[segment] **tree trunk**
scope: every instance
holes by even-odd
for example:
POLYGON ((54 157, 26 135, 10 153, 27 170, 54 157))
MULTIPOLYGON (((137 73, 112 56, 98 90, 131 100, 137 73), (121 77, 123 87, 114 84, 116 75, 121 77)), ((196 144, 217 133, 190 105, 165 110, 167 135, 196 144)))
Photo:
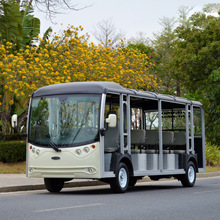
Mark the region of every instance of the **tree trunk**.
POLYGON ((7 128, 9 123, 10 123, 10 119, 11 105, 10 106, 9 102, 11 98, 11 96, 6 92, 4 92, 3 97, 2 106, 2 110, 1 114, 0 119, 3 123, 2 131, 6 136, 7 132, 7 128))
POLYGON ((177 80, 176 93, 179 98, 181 94, 180 91, 180 84, 179 80, 177 80))

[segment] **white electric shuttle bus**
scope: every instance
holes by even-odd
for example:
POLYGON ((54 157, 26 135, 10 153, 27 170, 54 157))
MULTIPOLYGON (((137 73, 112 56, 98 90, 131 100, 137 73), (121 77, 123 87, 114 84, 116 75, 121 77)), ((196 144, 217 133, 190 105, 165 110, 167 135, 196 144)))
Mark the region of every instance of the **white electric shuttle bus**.
POLYGON ((109 183, 114 192, 125 192, 129 186, 134 186, 137 180, 147 176, 154 180, 173 177, 181 181, 183 186, 191 187, 195 184, 197 172, 205 172, 205 139, 204 116, 203 108, 201 103, 173 96, 124 88, 116 83, 106 82, 77 82, 71 83, 59 84, 43 87, 33 93, 30 102, 28 121, 27 150, 27 177, 34 178, 44 178, 45 186, 49 192, 58 192, 63 188, 64 182, 76 178, 97 179, 109 183))

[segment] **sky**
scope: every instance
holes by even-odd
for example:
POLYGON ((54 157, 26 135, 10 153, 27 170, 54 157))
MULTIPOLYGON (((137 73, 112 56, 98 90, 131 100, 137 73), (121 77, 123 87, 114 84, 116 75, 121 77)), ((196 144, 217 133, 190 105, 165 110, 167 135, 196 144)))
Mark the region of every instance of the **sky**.
POLYGON ((209 3, 220 3, 220 0, 70 0, 71 3, 76 4, 80 7, 90 6, 82 10, 76 11, 66 10, 64 14, 56 15, 53 19, 53 23, 48 19, 46 17, 45 13, 40 12, 35 7, 35 16, 41 20, 41 37, 50 25, 55 33, 67 28, 68 24, 76 26, 82 25, 85 32, 88 32, 91 36, 90 40, 96 43, 95 39, 92 35, 97 24, 97 23, 107 19, 111 19, 113 24, 117 27, 118 31, 124 32, 126 38, 129 39, 132 37, 138 36, 138 33, 141 32, 145 33, 145 37, 153 38, 153 33, 157 33, 161 31, 161 26, 159 23, 159 19, 166 17, 172 18, 173 17, 178 17, 177 13, 179 6, 184 6, 193 7, 192 12, 200 11, 203 5, 209 3))

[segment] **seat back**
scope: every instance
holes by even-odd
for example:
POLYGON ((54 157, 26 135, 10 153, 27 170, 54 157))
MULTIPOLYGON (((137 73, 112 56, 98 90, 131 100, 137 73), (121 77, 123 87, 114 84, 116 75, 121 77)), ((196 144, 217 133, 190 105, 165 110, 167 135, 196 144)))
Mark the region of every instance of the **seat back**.
POLYGON ((145 140, 145 135, 146 131, 144 130, 131 130, 131 144, 134 145, 139 145, 139 146, 143 144, 145 140))
POLYGON ((174 135, 174 140, 173 145, 172 143, 174 149, 173 152, 177 154, 181 154, 186 153, 186 133, 184 132, 175 132, 174 135))
POLYGON ((171 145, 174 141, 174 132, 170 131, 164 131, 162 132, 163 138, 163 145, 171 145))
POLYGON ((159 132, 156 130, 146 130, 146 136, 145 140, 144 145, 154 145, 154 146, 159 143, 159 132))
POLYGON ((181 146, 186 145, 186 133, 184 132, 175 132, 174 135, 174 140, 173 145, 177 146, 181 146))
POLYGON ((119 124, 117 120, 116 127, 113 128, 109 127, 107 128, 106 133, 104 137, 104 148, 105 152, 109 152, 108 153, 117 151, 118 147, 119 149, 120 137, 120 133, 119 124))

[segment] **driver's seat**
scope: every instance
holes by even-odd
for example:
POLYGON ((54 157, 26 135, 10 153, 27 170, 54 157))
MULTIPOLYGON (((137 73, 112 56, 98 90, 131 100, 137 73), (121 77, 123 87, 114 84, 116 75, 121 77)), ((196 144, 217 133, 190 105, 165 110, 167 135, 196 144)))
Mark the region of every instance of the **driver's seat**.
POLYGON ((109 153, 116 152, 118 150, 120 145, 119 146, 120 140, 120 130, 118 120, 116 123, 116 127, 113 128, 105 126, 106 129, 106 133, 104 137, 104 149, 105 153, 109 153))

